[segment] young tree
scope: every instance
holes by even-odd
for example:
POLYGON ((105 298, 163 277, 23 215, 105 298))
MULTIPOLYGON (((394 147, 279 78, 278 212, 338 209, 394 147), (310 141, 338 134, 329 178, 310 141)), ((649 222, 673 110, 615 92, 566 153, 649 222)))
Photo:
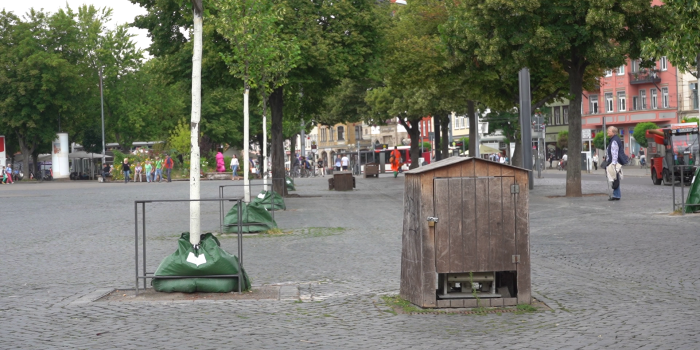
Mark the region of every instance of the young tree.
MULTIPOLYGON (((192 0, 192 5, 194 17, 193 44, 194 45, 192 63, 192 109, 190 125, 190 138, 191 142, 190 157, 190 199, 200 199, 200 160, 199 137, 199 127, 201 111, 201 73, 202 51, 202 34, 203 12, 202 0, 192 0)), ((190 204, 190 242, 193 246, 197 246, 200 241, 200 202, 193 200, 190 204)))
POLYGON ((578 0, 528 1, 506 0, 466 0, 452 3, 451 12, 454 23, 459 24, 465 39, 459 41, 473 43, 473 50, 479 61, 505 68, 504 72, 510 72, 513 68, 532 67, 544 64, 559 68, 567 73, 570 97, 569 146, 570 166, 567 173, 566 196, 581 197, 581 102, 584 80, 588 70, 600 67, 615 67, 624 63, 626 59, 639 57, 642 43, 649 38, 658 38, 666 20, 663 7, 651 6, 648 0, 584 1, 578 0))
MULTIPOLYGON (((244 119, 243 123, 244 131, 244 151, 243 164, 249 164, 249 129, 248 98, 250 89, 260 87, 263 97, 263 109, 266 110, 265 98, 268 94, 268 89, 273 89, 286 83, 286 76, 291 69, 295 68, 300 54, 298 45, 293 37, 288 39, 280 35, 280 29, 284 7, 270 1, 250 0, 226 0, 218 3, 217 30, 231 43, 230 51, 221 53, 232 74, 243 81, 244 86, 243 101, 244 119)), ((244 170, 245 201, 250 201, 250 193, 248 185, 248 172, 244 170)), ((263 123, 266 124, 265 111, 263 111, 263 123)))

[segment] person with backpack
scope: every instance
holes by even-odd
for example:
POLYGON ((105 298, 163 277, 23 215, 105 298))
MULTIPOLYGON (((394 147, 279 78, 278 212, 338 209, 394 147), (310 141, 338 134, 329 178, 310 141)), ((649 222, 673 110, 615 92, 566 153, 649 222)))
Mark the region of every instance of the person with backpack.
POLYGON ((174 163, 171 157, 167 154, 164 162, 164 166, 166 171, 167 177, 167 182, 172 182, 171 179, 171 172, 173 168, 174 164, 174 163))
POLYGON ((622 165, 627 164, 629 160, 627 156, 624 152, 624 147, 622 142, 618 135, 618 129, 613 126, 607 127, 607 136, 610 138, 606 152, 606 160, 607 160, 605 168, 608 179, 612 184, 613 191, 612 195, 609 199, 609 201, 616 201, 621 199, 621 195, 620 182, 623 178, 622 165))

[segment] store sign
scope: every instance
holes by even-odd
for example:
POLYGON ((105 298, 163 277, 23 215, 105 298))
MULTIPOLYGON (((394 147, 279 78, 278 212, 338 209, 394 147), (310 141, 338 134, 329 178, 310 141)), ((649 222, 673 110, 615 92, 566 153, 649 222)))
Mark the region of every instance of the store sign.
POLYGON ((582 134, 581 134, 582 139, 590 139, 592 134, 590 129, 582 129, 582 134))

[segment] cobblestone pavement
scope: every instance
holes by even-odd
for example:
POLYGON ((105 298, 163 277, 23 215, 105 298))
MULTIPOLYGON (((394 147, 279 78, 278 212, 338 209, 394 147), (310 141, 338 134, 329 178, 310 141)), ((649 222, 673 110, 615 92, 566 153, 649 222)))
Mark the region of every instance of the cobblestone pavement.
MULTIPOLYGON (((699 317, 700 215, 670 216, 670 187, 622 182, 623 201, 609 203, 603 195, 580 198, 548 198, 564 194, 563 178, 538 179, 530 201, 532 272, 533 292, 555 310, 549 312, 494 315, 392 315, 377 297, 399 293, 403 177, 382 176, 378 179, 357 179, 357 190, 350 192, 327 191, 326 178, 297 179, 297 194, 316 197, 287 198, 288 211, 275 213, 278 224, 292 234, 244 238, 244 264, 255 285, 276 284, 300 286, 300 301, 240 301, 181 303, 75 303, 79 298, 104 288, 134 288, 133 201, 137 199, 187 199, 189 191, 187 182, 155 184, 101 184, 84 182, 0 185, 0 235, 4 242, 0 287, 0 349, 106 349, 169 348, 216 349, 242 347, 249 349, 311 348, 316 349, 430 349, 447 346, 472 349, 498 348, 519 349, 697 349, 699 317)), ((148 205, 148 271, 153 271, 161 259, 175 250, 177 237, 188 228, 188 205, 184 203, 154 203, 148 205)), ((218 206, 211 203, 203 205, 203 229, 218 228, 218 206)), ((229 181, 202 182, 202 197, 216 197, 219 185, 241 184, 229 181)), ((583 179, 584 193, 605 193, 604 182, 583 179)), ((236 238, 222 238, 222 244, 229 252, 236 252, 236 238)), ((241 194, 240 188, 226 190, 232 195, 241 194)))

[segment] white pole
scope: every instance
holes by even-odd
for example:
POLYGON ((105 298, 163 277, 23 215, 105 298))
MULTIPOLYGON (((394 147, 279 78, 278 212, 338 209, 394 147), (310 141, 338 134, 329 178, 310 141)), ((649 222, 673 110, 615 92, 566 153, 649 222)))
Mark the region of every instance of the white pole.
POLYGON ((264 173, 263 176, 263 190, 267 192, 267 184, 268 168, 267 163, 268 165, 267 152, 267 143, 266 120, 266 116, 264 115, 262 116, 263 124, 263 164, 264 173))
POLYGON ((248 103, 249 99, 249 89, 246 85, 244 93, 244 136, 243 145, 244 165, 243 169, 244 179, 244 201, 249 204, 250 201, 249 174, 250 163, 249 148, 249 107, 248 103))
MULTIPOLYGON (((202 24, 203 20, 200 14, 195 11, 194 20, 194 46, 192 76, 192 100, 191 123, 191 146, 190 169, 190 199, 200 199, 200 150, 198 142, 201 107, 201 71, 202 49, 202 24)), ((190 243, 194 246, 198 245, 200 241, 200 201, 192 201, 190 204, 190 243)))
POLYGON ((104 114, 103 91, 103 84, 102 73, 103 75, 102 67, 100 67, 98 71, 100 76, 100 89, 101 107, 101 111, 102 133, 102 166, 104 167, 106 155, 105 142, 105 137, 104 114))

